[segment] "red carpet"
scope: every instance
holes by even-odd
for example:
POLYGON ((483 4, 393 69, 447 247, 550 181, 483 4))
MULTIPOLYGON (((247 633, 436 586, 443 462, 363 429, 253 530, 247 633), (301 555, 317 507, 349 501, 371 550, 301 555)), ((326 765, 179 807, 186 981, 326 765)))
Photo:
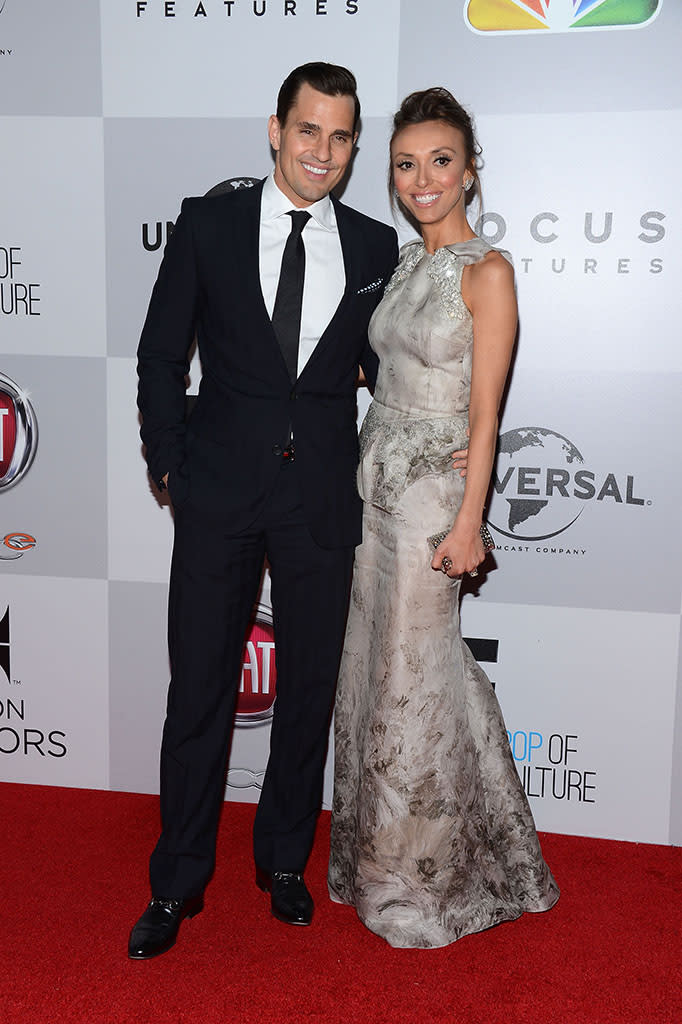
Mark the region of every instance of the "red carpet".
POLYGON ((221 828, 218 868, 202 914, 184 923, 176 947, 158 960, 131 963, 125 956, 128 930, 147 902, 146 859, 157 832, 157 799, 145 796, 0 784, 0 801, 4 838, 0 855, 1 944, 0 1013, 1 1024, 218 1024, 295 1024, 302 1021, 329 1024, 420 1024, 435 1021, 456 1024, 682 1024, 681 920, 682 858, 681 849, 546 835, 542 845, 563 893, 558 905, 545 915, 531 915, 434 951, 395 951, 361 926, 352 910, 331 904, 326 897, 325 880, 329 817, 323 815, 307 878, 317 905, 311 928, 290 928, 269 917, 266 897, 253 885, 250 849, 251 805, 227 805, 221 828))

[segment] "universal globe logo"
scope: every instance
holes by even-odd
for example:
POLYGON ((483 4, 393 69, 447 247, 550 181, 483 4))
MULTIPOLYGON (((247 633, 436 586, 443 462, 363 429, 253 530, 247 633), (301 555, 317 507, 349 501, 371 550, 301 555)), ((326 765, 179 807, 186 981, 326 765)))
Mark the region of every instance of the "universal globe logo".
POLYGON ((490 525, 503 536, 522 541, 541 541, 556 537, 574 524, 590 500, 603 501, 609 499, 617 503, 640 506, 646 504, 645 499, 635 496, 634 477, 629 475, 620 480, 613 472, 599 475, 585 467, 584 457, 575 444, 562 434, 546 427, 521 427, 507 431, 500 436, 493 499, 488 520, 490 525))

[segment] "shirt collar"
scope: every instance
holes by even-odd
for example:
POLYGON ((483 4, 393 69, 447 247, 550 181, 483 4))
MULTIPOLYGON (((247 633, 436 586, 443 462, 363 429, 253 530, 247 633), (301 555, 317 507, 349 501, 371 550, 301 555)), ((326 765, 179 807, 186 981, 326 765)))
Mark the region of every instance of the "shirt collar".
MULTIPOLYGON (((266 178, 263 189, 261 203, 261 222, 274 220, 289 213, 293 207, 291 200, 282 192, 275 182, 273 172, 266 178)), ((327 195, 320 200, 305 208, 317 225, 328 231, 333 231, 337 230, 336 218, 334 209, 330 196, 327 195)))

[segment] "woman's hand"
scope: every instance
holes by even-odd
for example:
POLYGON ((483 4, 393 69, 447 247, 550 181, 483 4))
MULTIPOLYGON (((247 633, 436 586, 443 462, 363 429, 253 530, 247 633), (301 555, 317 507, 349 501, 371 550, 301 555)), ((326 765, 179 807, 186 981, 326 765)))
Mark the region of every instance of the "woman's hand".
MULTIPOLYGON (((468 448, 462 448, 452 453, 452 469, 460 471, 460 476, 465 478, 467 474, 468 456, 468 448)), ((467 437, 470 437, 470 431, 467 427, 467 437)))
POLYGON ((468 449, 461 449, 452 453, 452 469, 461 471, 459 476, 466 477, 467 471, 468 449))
POLYGON ((451 530, 435 551, 431 566, 433 570, 443 572, 451 578, 456 578, 466 572, 477 576, 479 565, 483 562, 486 553, 480 535, 479 529, 472 525, 460 523, 456 520, 451 530))

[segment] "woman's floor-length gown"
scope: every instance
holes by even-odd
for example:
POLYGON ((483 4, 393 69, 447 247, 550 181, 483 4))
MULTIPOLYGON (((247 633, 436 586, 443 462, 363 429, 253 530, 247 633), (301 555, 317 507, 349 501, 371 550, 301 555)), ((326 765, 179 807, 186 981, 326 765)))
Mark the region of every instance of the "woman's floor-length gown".
POLYGON ((361 431, 361 461, 358 478, 364 504, 363 541, 356 554, 351 604, 335 710, 335 781, 328 885, 333 900, 354 906, 364 925, 396 947, 438 947, 526 912, 548 910, 558 899, 558 888, 542 856, 531 813, 512 758, 501 712, 491 684, 462 640, 459 619, 459 582, 432 570, 429 536, 450 528, 463 497, 464 479, 451 468, 451 452, 466 445, 473 337, 472 318, 461 296, 462 267, 480 261, 492 247, 477 238, 428 253, 420 240, 408 245, 370 325, 370 340, 381 360, 376 392, 361 431))

